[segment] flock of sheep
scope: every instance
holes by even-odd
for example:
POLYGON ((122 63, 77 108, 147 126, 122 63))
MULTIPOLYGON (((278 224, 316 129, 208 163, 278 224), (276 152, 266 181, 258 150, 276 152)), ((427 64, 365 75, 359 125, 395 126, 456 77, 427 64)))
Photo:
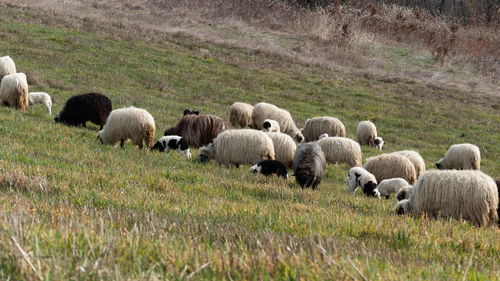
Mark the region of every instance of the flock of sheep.
MULTIPOLYGON (((425 162, 417 151, 407 150, 381 154, 367 159, 363 165, 360 145, 373 146, 382 151, 384 140, 378 136, 375 124, 369 120, 358 123, 356 134, 357 141, 347 138, 344 124, 336 117, 315 117, 306 121, 303 129, 298 129, 289 112, 269 103, 259 102, 255 106, 245 103, 237 102, 229 107, 230 123, 233 128, 223 119, 217 116, 186 110, 177 125, 166 129, 163 136, 154 144, 154 137, 156 128, 154 119, 150 113, 143 109, 131 107, 112 110, 112 101, 100 92, 72 96, 55 118, 56 122, 72 126, 84 126, 88 120, 100 126, 97 138, 102 144, 115 145, 119 142, 123 149, 125 141, 129 139, 142 150, 144 142, 148 148, 167 153, 171 150, 176 150, 187 158, 191 158, 189 147, 199 148, 197 157, 202 163, 213 159, 226 166, 245 164, 252 165, 250 171, 269 175, 273 174, 288 179, 288 168, 292 169, 297 182, 302 188, 309 187, 316 188, 322 181, 327 163, 332 164, 345 163, 351 167, 347 176, 348 191, 354 193, 359 186, 366 196, 389 198, 391 193, 395 193, 398 202, 395 209, 398 214, 426 215, 430 217, 445 217, 468 220, 475 225, 499 225, 499 181, 495 182, 491 177, 479 171, 481 158, 479 148, 471 144, 456 144, 451 146, 442 159, 435 164, 438 170, 426 171, 425 162)), ((0 101, 3 105, 16 107, 21 110, 36 103, 44 103, 50 115, 52 102, 47 93, 29 93, 26 77, 23 73, 17 73, 14 62, 9 56, 0 58, 0 101)))

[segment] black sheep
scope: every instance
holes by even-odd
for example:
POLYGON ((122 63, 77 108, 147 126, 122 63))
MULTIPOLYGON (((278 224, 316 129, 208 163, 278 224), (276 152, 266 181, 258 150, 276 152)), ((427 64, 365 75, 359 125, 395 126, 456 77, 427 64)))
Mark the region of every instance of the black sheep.
POLYGON ((62 111, 58 113, 54 119, 56 123, 63 123, 70 126, 76 126, 81 125, 86 128, 86 122, 90 121, 95 124, 99 125, 101 130, 105 124, 108 116, 112 110, 112 103, 110 99, 104 95, 99 93, 87 93, 73 96, 67 101, 62 111))
POLYGON ((324 154, 319 145, 315 141, 310 143, 306 143, 299 145, 295 153, 294 158, 294 175, 298 184, 303 188, 306 187, 312 187, 313 191, 317 187, 323 178, 326 166, 326 162, 324 154))
POLYGON ((288 177, 288 174, 286 165, 282 162, 277 160, 265 160, 255 165, 250 168, 250 171, 254 173, 259 172, 262 174, 267 176, 273 174, 277 174, 278 177, 281 176, 285 179, 289 178, 288 177))

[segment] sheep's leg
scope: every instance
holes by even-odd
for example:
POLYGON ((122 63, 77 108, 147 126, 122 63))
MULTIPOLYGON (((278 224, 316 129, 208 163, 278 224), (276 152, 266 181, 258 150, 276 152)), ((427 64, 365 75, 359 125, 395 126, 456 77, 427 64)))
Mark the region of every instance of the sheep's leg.
POLYGON ((83 122, 82 125, 85 129, 86 127, 86 122, 83 122))
POLYGON ((121 139, 120 142, 120 146, 123 150, 124 148, 124 144, 125 140, 123 139, 121 139))
POLYGON ((239 165, 240 167, 239 163, 237 163, 235 164, 236 168, 240 169, 239 168, 239 165))

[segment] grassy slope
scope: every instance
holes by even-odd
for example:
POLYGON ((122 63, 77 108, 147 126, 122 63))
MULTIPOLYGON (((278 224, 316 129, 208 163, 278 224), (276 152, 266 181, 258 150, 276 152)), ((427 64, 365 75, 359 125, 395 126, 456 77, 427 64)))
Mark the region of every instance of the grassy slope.
MULTIPOLYGON (((405 279, 458 279, 465 275, 471 279, 492 279, 500 274, 500 236, 497 228, 475 228, 462 222, 394 216, 394 200, 370 200, 359 194, 347 195, 345 180, 348 166, 330 166, 319 191, 300 190, 293 179, 286 181, 249 175, 245 166, 239 169, 226 169, 212 162, 206 165, 188 161, 173 153, 168 156, 138 150, 128 143, 125 150, 99 145, 95 139, 98 127, 70 128, 55 124, 39 105, 34 111, 18 112, 10 108, 0 107, 0 168, 3 173, 21 169, 29 177, 41 176, 48 180, 49 192, 18 191, 0 184, 0 278, 93 279, 186 278, 249 279, 258 278, 297 279, 352 278, 378 280, 405 279), (35 270, 30 267, 11 237, 29 254, 35 270)), ((346 124, 348 137, 354 137, 357 121, 372 119, 387 143, 386 150, 415 149, 422 154, 428 167, 442 156, 451 143, 474 142, 481 147, 483 171, 498 177, 500 147, 498 99, 466 93, 442 90, 405 82, 369 80, 262 54, 248 54, 245 50, 211 46, 200 46, 181 39, 167 39, 161 43, 143 42, 139 37, 126 40, 89 34, 81 31, 30 24, 30 14, 3 5, 0 17, 0 53, 13 56, 19 70, 29 74, 31 90, 49 91, 54 100, 53 112, 58 112, 68 97, 86 91, 102 91, 112 99, 115 108, 131 105, 146 108, 156 118, 158 138, 166 126, 174 124, 185 108, 195 108, 227 118, 227 108, 234 101, 256 102, 267 101, 288 109, 300 126, 307 118, 324 115, 338 116, 346 124)), ((378 153, 372 148, 363 148, 365 158, 378 153)))

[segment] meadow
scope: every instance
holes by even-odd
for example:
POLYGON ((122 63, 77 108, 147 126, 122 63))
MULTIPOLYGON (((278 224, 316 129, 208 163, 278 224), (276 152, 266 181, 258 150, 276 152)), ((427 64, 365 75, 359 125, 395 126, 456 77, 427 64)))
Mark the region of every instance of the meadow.
MULTIPOLYGON (((494 280, 500 276, 500 229, 495 227, 475 227, 460 221, 396 216, 395 199, 379 200, 367 198, 361 193, 347 194, 346 178, 349 167, 345 165, 329 165, 324 180, 316 191, 300 189, 293 178, 287 180, 248 174, 249 165, 228 169, 213 162, 205 164, 187 160, 176 153, 166 155, 138 149, 128 142, 123 149, 102 145, 96 140, 98 126, 68 127, 57 123, 39 106, 22 112, 0 106, 0 280, 163 280, 206 279, 229 280, 254 279, 299 280, 494 280)), ((289 110, 300 128, 308 118, 325 115, 339 117, 346 126, 348 137, 354 138, 357 122, 371 119, 385 141, 384 152, 415 148, 423 157, 429 170, 451 144, 469 142, 481 147, 482 170, 493 177, 499 177, 500 135, 500 98, 493 95, 445 89, 416 82, 359 75, 295 61, 291 58, 233 47, 203 43, 176 36, 146 40, 135 34, 116 34, 120 29, 104 27, 93 33, 84 20, 51 19, 47 22, 40 21, 28 10, 0 4, 0 55, 9 55, 15 60, 18 71, 27 73, 30 91, 46 91, 53 97, 53 113, 57 113, 71 95, 94 91, 105 93, 117 108, 133 105, 146 109, 155 117, 158 140, 166 127, 175 124, 187 107, 228 119, 228 107, 235 101, 254 103, 265 101, 289 110)), ((374 148, 363 147, 363 158, 379 154, 374 148)))

